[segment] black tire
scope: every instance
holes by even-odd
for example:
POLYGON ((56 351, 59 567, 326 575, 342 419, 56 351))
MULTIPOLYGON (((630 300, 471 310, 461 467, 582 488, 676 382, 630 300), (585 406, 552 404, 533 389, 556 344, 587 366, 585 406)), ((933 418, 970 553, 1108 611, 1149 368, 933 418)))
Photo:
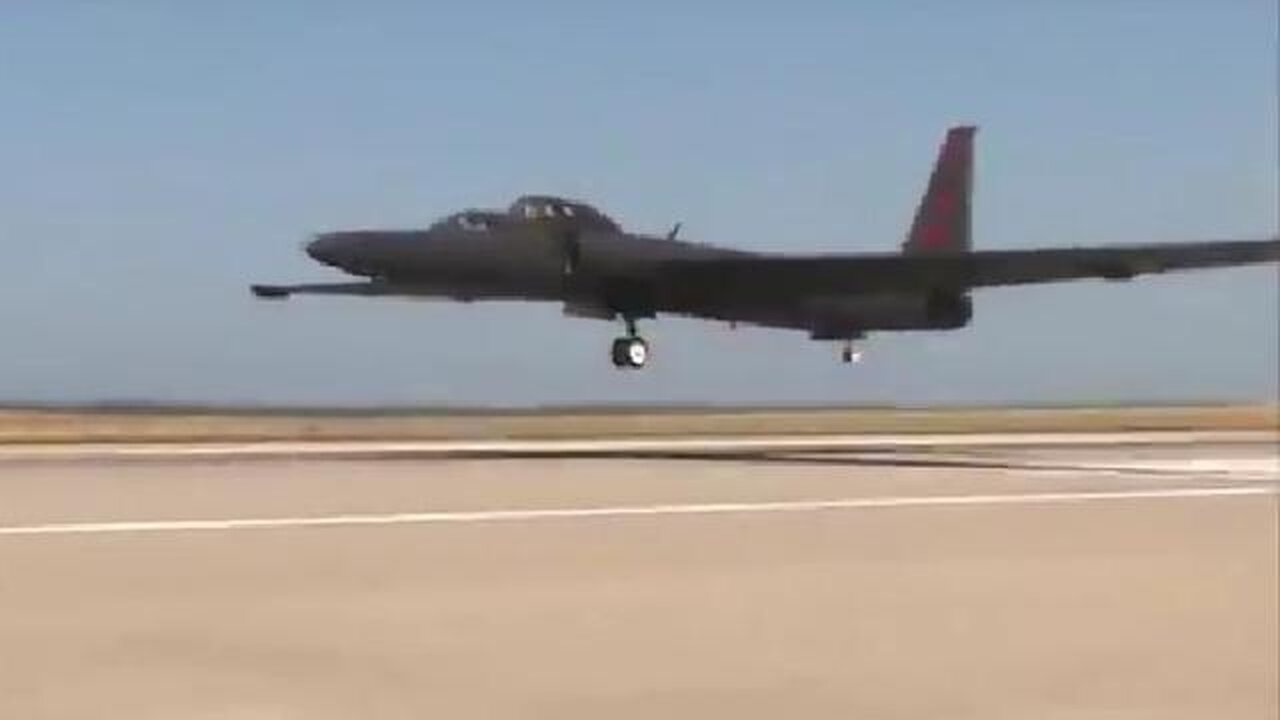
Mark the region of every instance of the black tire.
POLYGON ((628 352, 630 338, 618 338, 613 341, 611 352, 611 360, 616 368, 623 369, 631 367, 628 352))

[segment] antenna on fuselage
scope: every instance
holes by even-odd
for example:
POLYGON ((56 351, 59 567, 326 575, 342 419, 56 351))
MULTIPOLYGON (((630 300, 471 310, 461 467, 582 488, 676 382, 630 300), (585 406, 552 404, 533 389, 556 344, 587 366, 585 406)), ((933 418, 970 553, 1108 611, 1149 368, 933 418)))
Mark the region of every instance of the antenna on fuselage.
POLYGON ((674 241, 676 238, 682 226, 682 222, 677 222, 672 228, 667 235, 666 238, 669 241, 674 241))

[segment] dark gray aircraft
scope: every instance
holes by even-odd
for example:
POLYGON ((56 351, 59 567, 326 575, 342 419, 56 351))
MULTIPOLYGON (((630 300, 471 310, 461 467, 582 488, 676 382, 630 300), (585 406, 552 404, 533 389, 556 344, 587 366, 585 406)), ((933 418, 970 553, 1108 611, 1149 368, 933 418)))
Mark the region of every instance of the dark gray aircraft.
POLYGON ((971 291, 978 288, 1094 278, 1125 281, 1141 274, 1267 262, 1280 259, 1280 239, 1076 248, 973 251, 969 240, 974 126, 948 130, 901 253, 814 255, 759 254, 678 240, 679 224, 663 237, 625 231, 612 219, 587 204, 550 196, 524 196, 504 211, 466 210, 418 230, 357 230, 318 234, 305 248, 313 259, 366 279, 359 282, 252 286, 254 294, 264 298, 286 298, 294 294, 437 297, 461 301, 517 300, 561 302, 567 315, 625 322, 625 335, 613 341, 611 357, 618 368, 641 368, 649 357, 648 345, 636 332, 636 321, 666 314, 807 331, 813 339, 842 341, 844 362, 857 359, 852 342, 874 331, 947 330, 967 326, 972 316, 971 291))

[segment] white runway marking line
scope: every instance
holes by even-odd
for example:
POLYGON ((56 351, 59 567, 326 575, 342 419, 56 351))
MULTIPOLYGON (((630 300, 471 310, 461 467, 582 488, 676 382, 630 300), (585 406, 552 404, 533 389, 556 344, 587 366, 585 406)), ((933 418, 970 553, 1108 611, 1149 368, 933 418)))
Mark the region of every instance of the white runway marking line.
POLYGON ((306 517, 132 521, 86 523, 64 523, 0 527, 0 536, 20 536, 240 530, 414 524, 479 523, 567 519, 616 518, 638 516, 738 514, 894 508, 985 505, 1020 505, 1128 500, 1177 499, 1277 495, 1280 489, 1272 487, 1244 486, 1240 487, 1180 488, 1151 490, 972 495, 882 497, 747 503, 673 504, 584 508, 418 512, 414 513, 359 514, 306 517))
POLYGON ((1280 458, 1272 457, 1240 458, 1236 457, 1222 458, 1177 458, 1098 463, 1082 463, 1079 468, 1089 470, 1146 471, 1173 473, 1186 476, 1207 475, 1217 475, 1235 479, 1242 479, 1265 481, 1280 480, 1280 458))

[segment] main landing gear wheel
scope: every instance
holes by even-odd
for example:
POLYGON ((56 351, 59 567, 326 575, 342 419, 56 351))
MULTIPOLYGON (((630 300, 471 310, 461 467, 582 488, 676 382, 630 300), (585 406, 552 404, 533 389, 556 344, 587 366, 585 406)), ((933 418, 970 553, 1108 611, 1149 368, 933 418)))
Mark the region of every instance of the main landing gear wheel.
POLYGON ((618 338, 613 342, 611 356, 614 366, 621 369, 639 369, 644 367, 649 355, 648 344, 640 337, 633 336, 618 338))

